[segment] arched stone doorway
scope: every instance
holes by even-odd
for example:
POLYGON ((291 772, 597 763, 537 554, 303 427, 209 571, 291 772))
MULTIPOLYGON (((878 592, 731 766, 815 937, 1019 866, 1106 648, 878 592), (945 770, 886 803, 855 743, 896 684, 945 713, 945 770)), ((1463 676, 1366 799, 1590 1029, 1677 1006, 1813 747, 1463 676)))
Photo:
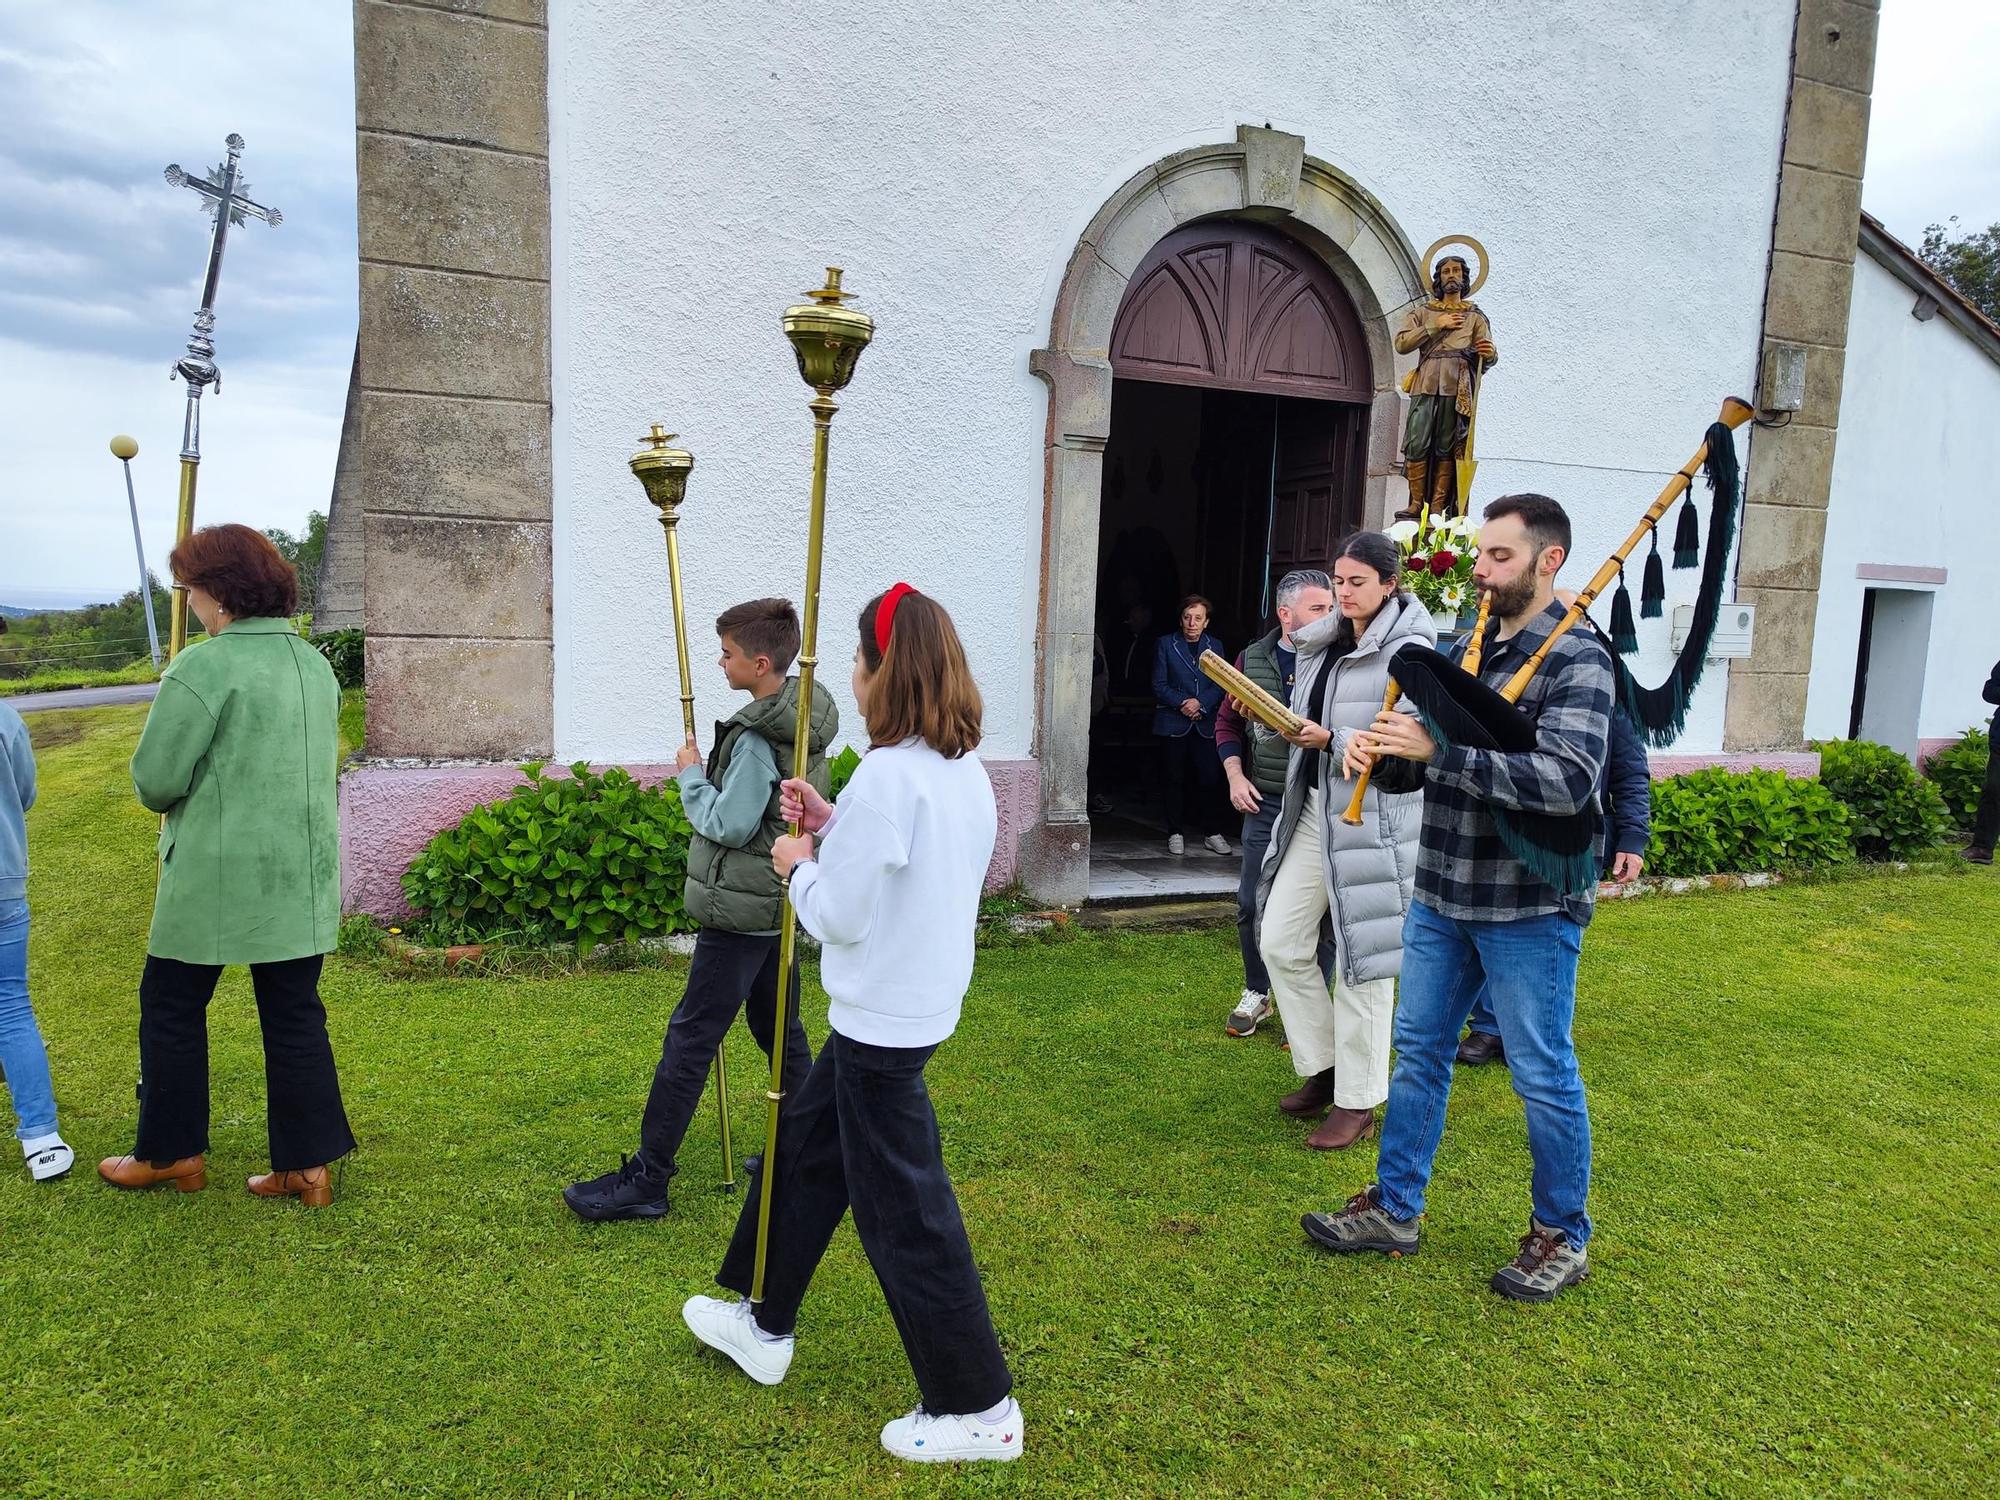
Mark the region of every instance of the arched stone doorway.
MULTIPOLYGON (((1045 447, 1045 519, 1037 746, 1041 777, 1039 822, 1020 845, 1022 878, 1043 899, 1077 904, 1088 896, 1091 836, 1087 803, 1093 646, 1096 631, 1101 515, 1119 372, 1114 363, 1160 387, 1242 377, 1327 383, 1352 399, 1350 460, 1360 466, 1358 519, 1379 524, 1401 491, 1393 475, 1401 413, 1388 320, 1424 289, 1412 244, 1377 201, 1335 168, 1305 156, 1302 138, 1245 126, 1234 143, 1190 149, 1147 168, 1128 181, 1097 213, 1072 257, 1056 301, 1049 347, 1031 354, 1030 365, 1052 392, 1045 447), (1230 233, 1247 242, 1251 228, 1281 235, 1301 295, 1312 289, 1329 328, 1319 342, 1299 335, 1309 320, 1280 319, 1292 341, 1274 349, 1252 336, 1259 319, 1251 312, 1234 355, 1224 343, 1201 349, 1168 345, 1155 321, 1136 318, 1140 302, 1202 282, 1184 255, 1200 239, 1164 243, 1191 225, 1204 233, 1230 233), (1247 227, 1226 232, 1202 228, 1219 219, 1247 227), (1189 373, 1183 382, 1160 378, 1178 363, 1189 373), (1120 318, 1136 285, 1133 319, 1120 318), (1331 363, 1334 348, 1348 356, 1345 365, 1331 363)), ((1182 333, 1200 343, 1199 293, 1187 292, 1197 302, 1182 333)), ((1257 269, 1254 252, 1240 295, 1252 302, 1257 269)))

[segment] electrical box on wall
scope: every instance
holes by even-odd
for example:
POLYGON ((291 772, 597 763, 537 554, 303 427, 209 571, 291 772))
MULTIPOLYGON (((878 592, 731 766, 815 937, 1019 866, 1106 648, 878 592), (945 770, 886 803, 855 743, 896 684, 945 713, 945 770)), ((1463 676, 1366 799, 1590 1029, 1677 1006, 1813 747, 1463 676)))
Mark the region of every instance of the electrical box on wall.
MULTIPOLYGON (((1717 623, 1705 656, 1710 660, 1749 657, 1752 653, 1756 605, 1724 601, 1719 608, 1717 623)), ((1694 616, 1693 606, 1683 604, 1675 608, 1671 619, 1670 648, 1677 653, 1686 643, 1692 628, 1694 616)))
POLYGON ((1766 350, 1759 402, 1761 410, 1767 412, 1798 412, 1803 406, 1805 395, 1807 350, 1801 345, 1771 343, 1766 350))

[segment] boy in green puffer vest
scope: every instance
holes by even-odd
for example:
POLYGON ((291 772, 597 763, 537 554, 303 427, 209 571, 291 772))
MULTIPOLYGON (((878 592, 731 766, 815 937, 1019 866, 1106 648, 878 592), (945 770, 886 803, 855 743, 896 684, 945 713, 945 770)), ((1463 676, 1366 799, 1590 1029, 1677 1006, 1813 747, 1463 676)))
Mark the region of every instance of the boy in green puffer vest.
MULTIPOLYGON (((617 1170, 564 1189, 564 1201, 585 1220, 659 1218, 668 1211, 667 1190, 678 1148, 700 1099, 710 1064, 740 1008, 768 1058, 779 1008, 778 930, 784 890, 770 860, 773 843, 787 829, 780 813, 779 782, 793 772, 799 683, 786 675, 801 646, 800 620, 788 599, 762 599, 734 606, 717 618, 721 667, 731 687, 751 694, 751 702, 718 727, 706 769, 693 742, 682 748, 675 764, 683 805, 691 826, 684 905, 700 926, 684 998, 672 1014, 642 1121, 640 1150, 617 1170)), ((838 714, 830 696, 816 684, 808 734, 809 780, 823 794, 829 790, 825 751, 838 729, 838 714)), ((803 1027, 788 1006, 782 1089, 789 1095, 803 1083, 812 1059, 803 1027)))

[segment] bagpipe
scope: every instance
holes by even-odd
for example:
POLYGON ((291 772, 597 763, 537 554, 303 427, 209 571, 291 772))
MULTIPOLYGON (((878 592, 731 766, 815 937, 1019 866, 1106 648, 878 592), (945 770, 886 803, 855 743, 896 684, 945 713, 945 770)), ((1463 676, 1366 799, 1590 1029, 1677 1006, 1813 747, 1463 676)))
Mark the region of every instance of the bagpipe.
MULTIPOLYGON (((1750 404, 1731 396, 1690 460, 1677 471, 1628 536, 1580 592, 1531 657, 1497 690, 1482 682, 1476 667, 1487 635, 1485 602, 1463 665, 1431 648, 1407 644, 1391 658, 1386 710, 1406 696, 1438 744, 1520 754, 1537 747, 1536 721, 1517 705, 1556 641, 1579 622, 1606 587, 1616 578, 1610 630, 1615 702, 1651 746, 1666 745, 1679 735, 1706 661, 1727 580, 1727 562, 1740 501, 1740 471, 1732 433, 1754 415, 1750 404), (1624 564, 1643 538, 1653 538, 1642 582, 1642 615, 1649 618, 1663 615, 1665 588, 1656 529, 1675 501, 1685 496, 1672 551, 1675 569, 1703 567, 1688 635, 1663 683, 1649 687, 1636 681, 1621 656, 1638 648, 1630 598, 1624 580, 1624 564), (1711 496, 1708 544, 1703 550, 1692 489, 1698 471, 1707 478, 1711 496)), ((1599 875, 1596 847, 1598 815, 1593 807, 1562 816, 1495 808, 1491 810, 1502 841, 1535 875, 1566 895, 1591 890, 1599 875)), ((1358 777, 1346 820, 1358 823, 1369 772, 1358 777)))

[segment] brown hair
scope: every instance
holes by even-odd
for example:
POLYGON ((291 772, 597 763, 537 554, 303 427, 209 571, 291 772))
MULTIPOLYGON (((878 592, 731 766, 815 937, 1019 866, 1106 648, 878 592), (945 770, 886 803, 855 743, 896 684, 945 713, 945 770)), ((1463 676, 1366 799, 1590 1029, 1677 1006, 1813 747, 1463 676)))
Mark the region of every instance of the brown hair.
POLYGON ((1215 613, 1213 605, 1209 599, 1196 593, 1187 596, 1182 600, 1177 613, 1177 619, 1184 618, 1186 611, 1190 608, 1198 605, 1204 610, 1207 623, 1213 625, 1215 613))
POLYGON ((715 627, 719 636, 727 637, 742 653, 769 658, 773 671, 784 675, 798 655, 801 643, 801 629, 798 615, 790 600, 782 598, 764 598, 733 605, 716 618, 715 627))
POLYGON ((943 607, 928 597, 913 592, 903 595, 894 611, 887 652, 877 647, 876 617, 884 595, 872 597, 859 614, 861 658, 872 675, 866 721, 871 745, 894 744, 915 736, 949 759, 958 759, 980 742, 983 704, 953 622, 943 607))
POLYGON ((1571 548, 1572 532, 1570 520, 1564 508, 1552 498, 1538 493, 1522 492, 1499 497, 1487 506, 1484 513, 1487 521, 1517 515, 1538 555, 1552 546, 1561 546, 1566 558, 1571 548))
POLYGON ((230 523, 197 529, 172 549, 167 560, 171 574, 181 585, 203 588, 234 618, 286 617, 296 613, 298 605, 297 573, 268 537, 245 525, 230 523))

